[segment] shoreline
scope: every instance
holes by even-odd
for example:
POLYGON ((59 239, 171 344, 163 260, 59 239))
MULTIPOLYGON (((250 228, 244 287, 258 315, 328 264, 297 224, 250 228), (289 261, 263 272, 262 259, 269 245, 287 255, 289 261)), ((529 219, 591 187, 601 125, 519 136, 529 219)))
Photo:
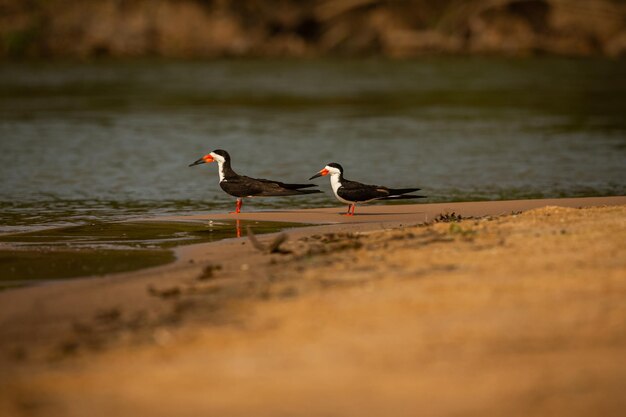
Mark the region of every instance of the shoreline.
MULTIPOLYGON (((222 213, 212 213, 201 215, 163 216, 156 218, 137 219, 133 221, 153 220, 157 221, 206 220, 243 220, 279 222, 299 224, 307 223, 312 225, 284 230, 291 240, 295 240, 326 233, 351 233, 390 229, 429 223, 442 213, 455 214, 465 219, 476 217, 499 216, 546 206, 575 207, 587 207, 626 204, 626 196, 515 200, 421 204, 371 205, 357 207, 357 215, 353 217, 340 215, 345 211, 343 206, 309 209, 244 212, 237 215, 222 213)), ((251 256, 251 262, 258 262, 262 256, 250 245, 243 230, 242 237, 176 247, 172 249, 176 260, 167 264, 126 272, 97 276, 88 276, 55 281, 41 285, 18 288, 0 292, 0 318, 18 313, 11 306, 23 309, 26 303, 33 298, 47 298, 59 293, 77 291, 90 293, 108 284, 124 293, 128 290, 136 290, 134 283, 152 280, 157 284, 168 286, 174 283, 180 278, 168 279, 168 274, 179 272, 189 275, 191 270, 197 273, 200 267, 216 257, 223 263, 239 261, 241 257, 236 251, 243 250, 242 256, 251 256)), ((278 233, 271 233, 260 237, 264 242, 271 239, 278 233)), ((106 308, 106 303, 91 308, 106 308)))
MULTIPOLYGON (((350 391, 353 399, 363 394, 347 388, 353 382, 359 390, 367 390, 361 366, 386 380, 397 390, 381 396, 377 383, 371 411, 394 404, 420 404, 420 398, 410 400, 411 385, 403 385, 415 370, 405 375, 392 359, 391 374, 383 372, 390 357, 404 358, 400 336, 408 339, 420 355, 439 355, 446 364, 466 358, 467 375, 456 368, 447 369, 457 385, 469 378, 489 356, 469 360, 489 345, 504 368, 551 346, 568 349, 570 339, 586 352, 588 371, 601 379, 593 398, 609 399, 608 416, 619 402, 606 385, 626 380, 626 369, 614 354, 625 351, 621 328, 626 324, 626 317, 616 300, 625 288, 622 242, 626 197, 621 197, 357 207, 357 217, 338 216, 344 207, 291 211, 242 213, 241 220, 283 220, 300 218, 319 225, 288 230, 288 241, 281 245, 290 254, 267 254, 254 249, 247 238, 237 238, 176 248, 177 260, 171 264, 139 271, 0 292, 0 385, 0 411, 7 415, 26 415, 15 405, 17 397, 45 403, 34 415, 79 415, 95 402, 104 408, 94 415, 104 415, 119 406, 123 415, 166 415, 172 408, 157 409, 141 395, 132 401, 131 381, 151 392, 151 369, 160 370, 162 354, 169 358, 171 375, 160 382, 167 392, 189 366, 200 366, 232 383, 210 387, 225 395, 223 402, 175 390, 174 398, 190 400, 190 410, 235 415, 250 415, 254 402, 240 402, 246 392, 264 391, 258 400, 260 415, 274 415, 281 406, 276 394, 289 387, 289 375, 303 370, 308 387, 337 376, 337 392, 350 391), (275 385, 261 386, 237 376, 237 371, 247 378, 268 372, 276 378, 275 385), (613 371, 596 361, 594 348, 611 352, 613 371), (438 213, 462 215, 459 221, 432 223, 438 213), (478 351, 455 352, 455 340, 464 341, 478 351), (534 311, 531 321, 519 327, 517 316, 527 311, 534 311), (233 360, 240 361, 236 372, 223 368, 233 360), (340 368, 335 371, 316 372, 333 362, 340 368), (203 352, 214 352, 215 358, 192 359, 203 352), (87 395, 83 400, 76 391, 84 381, 87 395), (551 311, 549 307, 566 301, 568 308, 551 311), (270 353, 275 350, 291 360, 287 363, 270 353), (139 372, 130 377, 123 369, 129 366, 139 372), (290 357, 290 348, 304 356, 290 357), (605 333, 589 337, 594 328, 605 333), (428 326, 442 327, 433 335, 428 326), (264 354, 274 359, 265 364, 264 354), (369 354, 377 364, 372 369, 369 354), (446 328, 449 321, 459 327, 446 328), (466 325, 475 333, 463 332, 466 325), (114 364, 108 377, 108 363, 114 364)), ((282 405, 291 411, 316 392, 344 401, 323 386, 308 392, 300 382, 295 384, 293 401, 282 405)), ((506 408, 506 393, 496 386, 479 384, 468 391, 479 395, 476 400, 456 393, 461 405, 473 403, 494 389, 506 408)), ((418 383, 444 388, 430 358, 418 383)), ((525 392, 536 382, 534 373, 520 385, 506 383, 502 389, 525 392)), ((573 362, 556 351, 547 355, 570 367, 573 362)), ((198 219, 234 218, 228 215, 205 215, 198 219)), ((258 240, 267 243, 277 235, 259 235, 258 240)), ((312 409, 324 414, 330 409, 318 405, 312 409)), ((486 371, 498 379, 498 369, 486 371)), ((577 381, 578 376, 559 370, 577 381)), ((442 390, 434 396, 444 401, 442 390)), ((357 403, 345 404, 352 411, 357 403)))

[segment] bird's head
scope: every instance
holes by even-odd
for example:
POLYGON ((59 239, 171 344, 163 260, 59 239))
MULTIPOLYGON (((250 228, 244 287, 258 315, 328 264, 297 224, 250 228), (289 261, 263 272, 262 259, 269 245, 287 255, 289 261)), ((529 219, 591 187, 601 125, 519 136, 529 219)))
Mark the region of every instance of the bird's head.
POLYGON ((229 154, 223 150, 219 149, 211 152, 205 155, 191 164, 190 163, 189 167, 201 164, 213 162, 215 161, 221 164, 225 162, 230 159, 229 154))
POLYGON ((310 180, 317 178, 321 176, 331 175, 332 176, 336 175, 340 175, 343 173, 343 169, 340 164, 334 163, 330 163, 327 165, 321 170, 316 174, 309 179, 310 180))

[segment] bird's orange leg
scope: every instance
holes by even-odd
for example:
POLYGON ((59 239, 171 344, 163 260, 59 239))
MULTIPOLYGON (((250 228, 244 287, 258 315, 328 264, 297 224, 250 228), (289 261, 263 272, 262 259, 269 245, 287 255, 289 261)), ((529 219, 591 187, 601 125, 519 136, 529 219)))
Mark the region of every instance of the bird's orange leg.
POLYGON ((353 216, 354 214, 354 212, 355 204, 351 204, 348 208, 348 212, 343 215, 349 216, 353 216))
POLYGON ((235 212, 228 212, 231 214, 239 214, 241 211, 242 203, 242 199, 240 198, 238 198, 236 204, 236 208, 235 212))

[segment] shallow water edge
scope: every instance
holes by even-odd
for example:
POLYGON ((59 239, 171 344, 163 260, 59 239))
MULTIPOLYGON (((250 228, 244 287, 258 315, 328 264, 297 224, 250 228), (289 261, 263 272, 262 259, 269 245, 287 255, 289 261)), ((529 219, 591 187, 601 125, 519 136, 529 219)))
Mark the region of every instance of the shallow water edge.
POLYGON ((101 276, 114 273, 127 272, 166 264, 176 259, 173 248, 184 245, 212 242, 224 239, 240 237, 245 234, 248 227, 256 234, 272 233, 288 228, 304 226, 306 224, 244 220, 228 220, 210 221, 174 221, 100 222, 83 225, 49 229, 23 233, 0 235, 0 289, 29 285, 63 279, 93 276, 101 276))

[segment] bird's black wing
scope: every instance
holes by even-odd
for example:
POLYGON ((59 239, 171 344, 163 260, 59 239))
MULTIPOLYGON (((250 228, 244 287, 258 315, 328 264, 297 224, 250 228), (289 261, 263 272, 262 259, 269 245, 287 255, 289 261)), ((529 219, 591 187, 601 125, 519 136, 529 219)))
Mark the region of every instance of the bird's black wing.
MULTIPOLYGON (((299 190, 295 188, 296 184, 285 184, 281 182, 263 179, 258 179, 245 176, 238 176, 234 178, 228 178, 220 183, 221 188, 227 193, 238 197, 261 196, 282 196, 302 194, 307 194, 321 192, 318 190, 299 190), (290 189, 288 186, 292 186, 290 189)), ((310 186, 308 183, 304 185, 310 186)))
POLYGON ((285 183, 277 181, 264 179, 254 179, 257 181, 265 183, 272 183, 277 185, 283 188, 291 190, 297 190, 303 188, 317 187, 319 185, 313 183, 301 184, 285 183))
POLYGON ((419 191, 422 189, 418 188, 409 188, 397 189, 393 189, 389 188, 388 191, 389 191, 391 196, 398 196, 409 193, 419 191))
POLYGON ((357 182, 343 179, 341 184, 343 185, 336 191, 338 196, 348 201, 359 202, 388 197, 390 194, 389 190, 385 187, 373 185, 364 184, 357 182))
POLYGON ((388 188, 390 195, 387 197, 380 198, 384 200, 397 199, 409 199, 426 198, 426 196, 409 194, 408 193, 416 192, 422 190, 419 188, 412 188, 396 189, 392 189, 388 188))

